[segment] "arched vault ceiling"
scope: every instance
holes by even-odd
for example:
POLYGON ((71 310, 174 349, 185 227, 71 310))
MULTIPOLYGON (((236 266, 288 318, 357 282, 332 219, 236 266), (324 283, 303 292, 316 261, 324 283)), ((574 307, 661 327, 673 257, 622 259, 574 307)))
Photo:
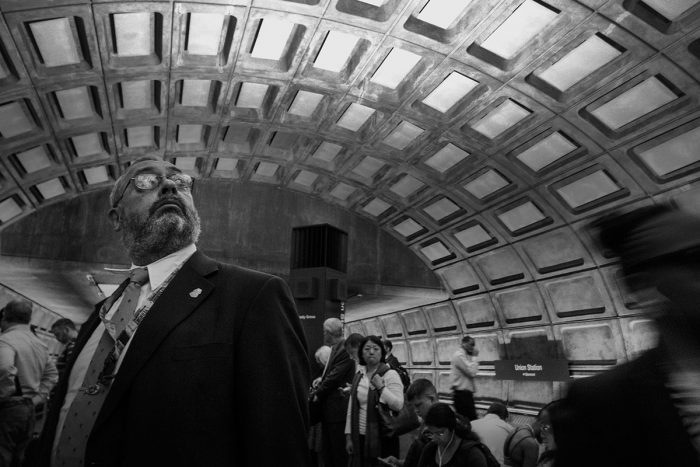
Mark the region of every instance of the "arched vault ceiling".
POLYGON ((700 61, 700 0, 263 0, 223 2, 137 2, 1 0, 0 9, 0 229, 49 204, 110 185, 128 163, 145 154, 158 154, 198 177, 280 186, 309 193, 371 219, 402 241, 438 273, 454 294, 588 268, 603 261, 580 230, 586 218, 615 206, 643 203, 672 195, 696 180, 700 163, 700 115, 698 108, 700 61))

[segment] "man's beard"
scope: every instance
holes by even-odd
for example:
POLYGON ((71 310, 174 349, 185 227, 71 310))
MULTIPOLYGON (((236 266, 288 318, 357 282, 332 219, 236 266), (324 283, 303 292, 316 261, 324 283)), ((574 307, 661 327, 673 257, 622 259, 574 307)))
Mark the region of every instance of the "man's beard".
POLYGON ((189 208, 177 200, 173 201, 181 207, 181 212, 177 212, 174 208, 169 208, 165 211, 158 213, 158 209, 164 200, 160 200, 154 204, 146 215, 131 214, 124 218, 122 240, 134 264, 141 265, 146 265, 177 251, 192 243, 197 241, 201 230, 200 219, 197 212, 194 208, 189 208))

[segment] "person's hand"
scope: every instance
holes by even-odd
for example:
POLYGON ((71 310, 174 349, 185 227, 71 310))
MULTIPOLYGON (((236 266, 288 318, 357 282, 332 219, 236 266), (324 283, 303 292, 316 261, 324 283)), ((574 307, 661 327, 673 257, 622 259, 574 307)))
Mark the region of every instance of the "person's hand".
POLYGON ((389 456, 385 458, 378 458, 379 461, 384 464, 395 467, 399 467, 403 466, 403 462, 400 461, 400 460, 393 456, 389 456))
POLYGON ((374 388, 378 390, 383 388, 384 386, 384 380, 382 376, 375 374, 374 374, 371 380, 371 382, 374 387, 374 388))
POLYGON ((348 394, 351 390, 351 386, 352 387, 350 383, 346 383, 344 387, 338 388, 339 391, 344 394, 348 394))
POLYGON ((314 380, 312 383, 312 388, 314 388, 314 389, 318 387, 321 381, 321 378, 319 377, 315 379, 314 380))
POLYGON ((351 438, 350 435, 346 435, 346 444, 345 448, 348 455, 352 455, 353 453, 353 443, 351 438))

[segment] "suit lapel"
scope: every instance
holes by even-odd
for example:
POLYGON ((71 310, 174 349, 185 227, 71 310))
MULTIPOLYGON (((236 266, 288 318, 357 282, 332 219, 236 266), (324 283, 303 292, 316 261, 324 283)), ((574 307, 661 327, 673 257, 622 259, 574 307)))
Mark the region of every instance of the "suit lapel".
POLYGON ((137 329, 122 362, 116 377, 95 423, 94 431, 108 419, 122 397, 132 385, 134 378, 171 331, 191 314, 206 298, 214 288, 214 284, 205 278, 218 269, 217 264, 199 252, 195 252, 191 258, 184 264, 154 304, 137 329))

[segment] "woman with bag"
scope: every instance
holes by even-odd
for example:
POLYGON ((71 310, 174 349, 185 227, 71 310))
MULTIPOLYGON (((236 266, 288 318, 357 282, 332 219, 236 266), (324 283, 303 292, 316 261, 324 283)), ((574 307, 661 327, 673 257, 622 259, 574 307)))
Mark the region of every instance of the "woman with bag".
POLYGON ((389 368, 385 361, 386 353, 379 336, 367 336, 359 344, 359 360, 360 366, 352 384, 346 420, 346 449, 350 458, 350 467, 371 467, 379 465, 378 457, 392 456, 399 457, 399 441, 397 436, 387 436, 381 412, 387 409, 397 412, 403 407, 403 385, 397 372, 389 368))

